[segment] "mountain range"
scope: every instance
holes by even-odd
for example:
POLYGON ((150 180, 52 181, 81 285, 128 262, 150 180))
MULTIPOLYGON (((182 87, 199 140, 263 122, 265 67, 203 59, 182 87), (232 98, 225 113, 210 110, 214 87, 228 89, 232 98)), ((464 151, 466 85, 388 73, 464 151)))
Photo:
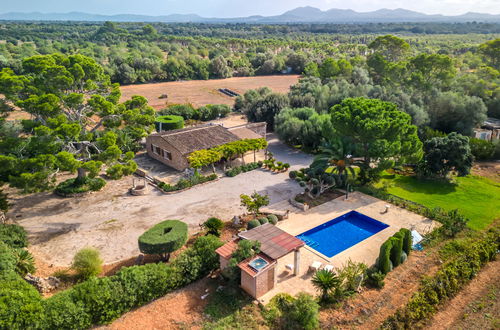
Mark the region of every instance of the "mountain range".
POLYGON ((41 21, 84 21, 147 22, 184 23, 252 23, 257 24, 262 23, 269 24, 276 23, 372 23, 403 22, 469 22, 473 21, 482 22, 500 22, 500 15, 470 12, 462 15, 453 16, 437 15, 429 15, 405 9, 384 9, 368 12, 358 12, 348 9, 332 9, 324 11, 317 8, 307 6, 296 8, 276 16, 255 16, 228 18, 208 18, 193 14, 175 14, 160 16, 137 15, 131 14, 104 15, 79 12, 61 13, 41 13, 37 12, 27 13, 13 12, 0 14, 0 20, 41 21))

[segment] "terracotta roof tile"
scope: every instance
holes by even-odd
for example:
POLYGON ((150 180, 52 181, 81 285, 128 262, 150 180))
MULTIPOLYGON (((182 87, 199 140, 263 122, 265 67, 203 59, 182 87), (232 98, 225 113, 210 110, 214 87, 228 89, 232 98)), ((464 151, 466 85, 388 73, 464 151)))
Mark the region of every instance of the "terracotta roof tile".
POLYGON ((174 146, 177 149, 184 155, 190 154, 192 152, 203 149, 208 149, 231 142, 240 140, 241 139, 226 128, 219 125, 204 125, 200 126, 175 130, 159 132, 151 135, 159 136, 167 142, 174 146))
POLYGON ((250 230, 240 233, 239 236, 244 239, 253 240, 258 240, 261 244, 261 251, 271 258, 277 259, 291 252, 304 245, 304 242, 289 234, 274 225, 268 223, 250 230))
POLYGON ((230 259, 233 252, 237 249, 238 245, 237 242, 238 244, 239 239, 235 239, 235 240, 230 241, 225 244, 214 251, 218 254, 226 259, 230 259))
POLYGON ((243 271, 250 275, 252 277, 266 269, 271 265, 275 264, 276 262, 275 260, 269 257, 265 254, 264 253, 260 253, 255 256, 247 259, 246 259, 238 264, 238 267, 243 271), (268 262, 268 265, 259 271, 257 271, 250 266, 249 267, 249 263, 257 257, 258 257, 262 258, 268 262))

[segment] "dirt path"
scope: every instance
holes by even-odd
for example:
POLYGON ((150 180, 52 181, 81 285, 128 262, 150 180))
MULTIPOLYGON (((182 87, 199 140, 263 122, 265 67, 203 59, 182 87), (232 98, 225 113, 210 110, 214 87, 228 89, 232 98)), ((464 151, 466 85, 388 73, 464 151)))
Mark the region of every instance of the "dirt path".
MULTIPOLYGON (((112 263, 138 255, 137 239, 146 230, 158 222, 168 219, 178 219, 186 222, 194 232, 199 224, 212 216, 227 220, 246 211, 240 205, 240 194, 250 194, 255 191, 269 195, 271 203, 276 203, 287 199, 302 191, 301 187, 288 177, 288 173, 275 174, 261 168, 232 178, 224 177, 217 181, 194 187, 181 193, 166 195, 153 188, 148 196, 131 196, 127 193, 133 179, 129 177, 119 181, 109 181, 102 191, 76 198, 62 198, 50 193, 43 193, 27 195, 10 195, 13 206, 8 215, 27 230, 31 244, 30 249, 34 255, 53 267, 69 265, 75 253, 83 247, 90 246, 98 248, 105 263, 112 263)), ((310 156, 287 147, 274 138, 270 142, 270 148, 278 160, 291 164, 294 169, 308 166, 312 160, 310 156)))
POLYGON ((358 295, 352 299, 347 300, 340 308, 325 310, 320 313, 321 324, 322 328, 338 328, 377 329, 384 320, 395 312, 400 307, 406 304, 415 290, 419 287, 422 276, 427 275, 431 275, 437 271, 439 263, 434 252, 429 255, 429 251, 415 252, 411 254, 407 262, 397 268, 386 276, 384 288, 380 290, 368 289, 358 295))
POLYGON ((462 328, 477 329, 495 329, 494 322, 496 322, 496 328, 500 325, 499 316, 500 318, 499 302, 500 298, 494 294, 492 297, 486 297, 492 291, 498 293, 500 286, 500 259, 487 264, 480 273, 455 297, 450 301, 445 304, 444 308, 435 315, 426 328, 431 329, 458 329, 462 328), (491 306, 483 301, 485 297, 493 302, 491 306), (488 306, 493 315, 484 311, 488 306), (475 311, 480 315, 473 315, 475 311), (468 316, 471 319, 467 320, 468 316), (487 314, 490 314, 488 318, 487 314))

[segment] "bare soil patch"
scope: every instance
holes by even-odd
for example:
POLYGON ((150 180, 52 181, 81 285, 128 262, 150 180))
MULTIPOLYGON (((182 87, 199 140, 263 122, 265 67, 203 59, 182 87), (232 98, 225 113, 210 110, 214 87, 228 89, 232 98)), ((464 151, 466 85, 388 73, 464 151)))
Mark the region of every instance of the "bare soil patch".
POLYGON ((320 314, 321 328, 342 328, 377 329, 384 320, 395 312, 399 308, 405 305, 419 286, 422 276, 434 274, 438 269, 439 265, 439 261, 435 250, 425 250, 421 252, 414 251, 403 265, 401 265, 388 274, 385 280, 385 287, 379 290, 373 289, 366 289, 353 298, 346 301, 338 308, 324 309, 320 314))
POLYGON ((500 326, 500 274, 498 270, 500 269, 500 259, 487 264, 476 277, 455 297, 450 301, 445 304, 443 309, 438 312, 429 323, 427 328, 432 329, 498 329, 500 326))
POLYGON ((232 105, 235 99, 217 91, 221 88, 227 88, 237 93, 242 94, 251 89, 255 89, 261 87, 268 87, 276 92, 285 93, 289 91, 290 87, 298 82, 299 75, 276 75, 274 76, 242 77, 235 77, 226 79, 206 80, 180 81, 121 86, 122 96, 121 102, 129 99, 134 95, 141 95, 147 98, 150 105, 157 109, 162 109, 168 104, 190 103, 196 106, 202 106, 208 104, 225 104, 232 105), (158 98, 163 94, 167 94, 169 98, 163 99, 158 98))
POLYGON ((489 161, 485 162, 478 162, 474 163, 474 165, 472 169, 473 174, 489 178, 497 182, 500 182, 500 161, 489 161))
POLYGON ((110 325, 100 329, 176 329, 182 328, 195 329, 200 329, 203 321, 203 311, 208 299, 201 299, 202 295, 214 293, 216 287, 216 281, 209 278, 205 278, 189 285, 184 288, 175 291, 144 306, 125 314, 110 325))

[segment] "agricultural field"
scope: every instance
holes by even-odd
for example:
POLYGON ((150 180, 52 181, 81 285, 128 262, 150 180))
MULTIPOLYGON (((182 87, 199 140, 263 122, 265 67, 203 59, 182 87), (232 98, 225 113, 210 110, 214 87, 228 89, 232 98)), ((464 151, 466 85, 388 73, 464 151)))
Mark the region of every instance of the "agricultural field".
POLYGON ((232 106, 235 99, 217 91, 222 88, 227 88, 239 94, 243 94, 248 90, 263 87, 268 87, 275 92, 283 93, 287 93, 292 85, 298 83, 299 75, 274 75, 272 76, 236 77, 224 79, 202 80, 182 81, 140 84, 121 86, 122 97, 121 101, 129 100, 133 95, 140 95, 146 97, 150 106, 158 110, 163 108, 168 104, 180 104, 189 103, 196 107, 211 104, 226 104, 232 106), (169 96, 166 99, 160 98, 163 93, 169 96))

